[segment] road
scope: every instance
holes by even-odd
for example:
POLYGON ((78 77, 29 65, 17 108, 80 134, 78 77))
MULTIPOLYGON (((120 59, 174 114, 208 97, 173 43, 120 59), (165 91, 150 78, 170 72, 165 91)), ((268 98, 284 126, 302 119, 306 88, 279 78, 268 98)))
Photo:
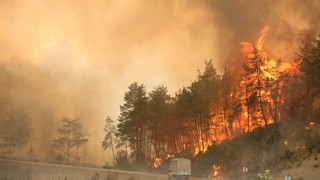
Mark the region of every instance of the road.
MULTIPOLYGON (((7 179, 13 179, 48 180, 61 180, 65 179, 72 180, 90 180, 100 176, 100 180, 108 179, 115 180, 125 180, 129 179, 138 180, 167 180, 167 176, 165 175, 138 172, 110 169, 104 169, 97 167, 93 167, 77 166, 58 164, 54 164, 39 162, 24 161, 16 160, 0 159, 0 179, 6 178, 7 179)), ((196 180, 196 178, 191 178, 191 180, 196 180)))

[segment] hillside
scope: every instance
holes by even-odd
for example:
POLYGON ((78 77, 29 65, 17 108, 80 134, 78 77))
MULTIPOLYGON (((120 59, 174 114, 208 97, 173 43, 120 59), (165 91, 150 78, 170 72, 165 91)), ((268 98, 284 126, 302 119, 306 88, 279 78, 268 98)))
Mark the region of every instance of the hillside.
POLYGON ((267 127, 255 129, 253 132, 243 134, 231 140, 225 141, 218 145, 214 145, 209 148, 207 152, 200 154, 193 158, 193 175, 202 176, 204 175, 215 174, 216 177, 221 176, 225 179, 249 179, 257 179, 257 174, 263 172, 269 168, 274 179, 283 179, 287 174, 295 178, 293 179, 311 179, 320 172, 320 137, 320 129, 318 124, 307 125, 303 122, 294 120, 272 124, 267 127), (243 172, 243 167, 247 168, 248 172, 243 172))

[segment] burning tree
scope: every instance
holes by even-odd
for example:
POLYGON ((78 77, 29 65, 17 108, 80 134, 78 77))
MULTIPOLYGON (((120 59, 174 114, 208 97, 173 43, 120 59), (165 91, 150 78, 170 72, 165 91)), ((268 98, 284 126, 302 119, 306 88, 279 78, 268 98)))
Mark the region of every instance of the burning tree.
POLYGON ((182 139, 186 142, 180 141, 185 146, 189 142, 191 146, 187 149, 193 148, 194 152, 197 153, 200 151, 206 151, 207 146, 218 139, 218 134, 215 130, 212 125, 218 126, 221 119, 219 115, 220 110, 219 108, 220 102, 219 97, 220 89, 220 77, 216 72, 216 70, 213 66, 212 60, 205 63, 206 67, 203 73, 199 72, 198 79, 192 83, 190 87, 184 89, 177 94, 176 104, 178 109, 180 120, 184 122, 181 126, 185 126, 190 131, 185 133, 182 139))
MULTIPOLYGON (((254 121, 258 121, 261 119, 264 121, 265 125, 268 125, 269 118, 266 113, 266 107, 268 107, 268 103, 271 103, 271 89, 270 87, 274 84, 276 76, 275 71, 276 63, 273 59, 269 58, 266 54, 262 49, 263 43, 263 39, 269 29, 266 26, 262 31, 262 35, 257 41, 256 47, 249 47, 250 49, 246 51, 245 57, 249 60, 245 63, 243 65, 245 72, 243 78, 243 84, 245 89, 246 95, 246 102, 248 118, 248 132, 250 129, 249 123, 250 121, 250 116, 252 116, 253 120, 251 120, 255 123, 262 124, 254 121)), ((241 52, 245 52, 244 50, 241 52)))
POLYGON ((280 83, 279 81, 281 92, 281 94, 279 94, 280 100, 280 104, 278 107, 281 117, 279 117, 279 120, 283 119, 300 118, 301 118, 302 114, 303 101, 305 92, 304 93, 305 90, 301 88, 303 86, 303 82, 301 78, 302 76, 298 63, 292 62, 294 63, 284 63, 282 66, 282 72, 279 78, 280 83))
POLYGON ((236 102, 236 100, 233 95, 234 81, 234 79, 229 69, 225 68, 224 74, 222 75, 221 82, 221 102, 223 111, 222 116, 222 120, 225 124, 225 133, 229 136, 233 136, 234 134, 233 128, 234 117, 238 117, 239 108, 241 108, 240 104, 236 102))
POLYGON ((313 110, 313 105, 316 99, 319 98, 320 92, 320 73, 319 75, 320 69, 320 35, 316 36, 318 37, 313 37, 309 34, 301 44, 300 51, 297 55, 300 63, 301 69, 300 69, 303 74, 303 79, 306 85, 305 107, 303 111, 303 118, 309 120, 310 115, 313 110))

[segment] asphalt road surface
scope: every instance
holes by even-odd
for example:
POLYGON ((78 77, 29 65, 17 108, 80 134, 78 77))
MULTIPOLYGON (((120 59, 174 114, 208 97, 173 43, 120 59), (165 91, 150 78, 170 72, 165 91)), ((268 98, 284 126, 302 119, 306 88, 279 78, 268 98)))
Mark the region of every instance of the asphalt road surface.
MULTIPOLYGON (((22 161, 16 160, 0 159, 0 179, 25 180, 88 180, 94 180, 95 178, 101 180, 107 180, 108 178, 113 180, 126 180, 131 179, 138 180, 167 180, 167 175, 163 175, 148 173, 142 173, 138 172, 128 171, 109 169, 105 169, 97 167, 74 166, 70 165, 56 164, 52 164, 40 162, 22 161)), ((198 178, 191 178, 191 180, 195 180, 198 178)))

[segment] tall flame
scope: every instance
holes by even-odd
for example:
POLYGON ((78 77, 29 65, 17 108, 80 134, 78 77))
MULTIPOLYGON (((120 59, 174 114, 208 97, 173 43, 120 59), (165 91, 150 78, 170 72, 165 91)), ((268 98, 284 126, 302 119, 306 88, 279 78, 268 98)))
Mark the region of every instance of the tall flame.
POLYGON ((269 30, 269 26, 266 25, 260 32, 261 34, 259 38, 258 38, 256 42, 256 46, 257 50, 262 50, 263 44, 264 46, 264 41, 265 37, 267 34, 269 30))
POLYGON ((269 30, 269 26, 266 25, 265 28, 264 26, 260 32, 261 33, 259 38, 256 41, 255 47, 251 42, 243 41, 239 44, 242 46, 241 52, 244 56, 248 58, 252 58, 253 57, 254 47, 259 51, 262 51, 262 48, 264 44, 265 37, 267 34, 269 30))

